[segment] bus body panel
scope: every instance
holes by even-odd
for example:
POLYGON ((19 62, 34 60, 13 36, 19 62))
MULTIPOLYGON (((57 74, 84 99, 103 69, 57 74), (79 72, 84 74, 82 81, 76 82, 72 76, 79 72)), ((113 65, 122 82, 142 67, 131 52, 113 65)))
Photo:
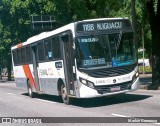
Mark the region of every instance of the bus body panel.
POLYGON ((65 78, 64 73, 63 60, 58 60, 56 61, 41 63, 39 63, 39 80, 41 88, 41 92, 47 94, 58 95, 58 89, 57 91, 58 87, 57 86, 59 78, 60 79, 62 79, 64 83, 65 78), (61 64, 61 68, 59 67, 57 68, 55 67, 57 63, 61 64))
MULTIPOLYGON (((25 72, 26 72, 23 66, 14 66, 13 73, 14 71, 14 79, 15 77, 16 86, 27 90, 27 81, 30 79, 26 77, 25 72)), ((33 70, 33 65, 32 64, 28 65, 30 64, 26 65, 29 67, 30 73, 31 74, 30 77, 31 75, 34 79, 33 70)), ((35 88, 33 88, 33 91, 35 91, 35 88)))
MULTIPOLYGON (((38 70, 40 86, 41 93, 54 95, 58 95, 57 84, 59 79, 63 80, 63 82, 65 82, 64 71, 63 64, 63 60, 59 60, 59 61, 48 62, 43 63, 39 63, 39 67, 38 70), (62 63, 62 68, 58 68, 54 67, 56 63, 62 63)), ((27 91, 27 81, 31 79, 29 78, 27 78, 25 74, 25 68, 24 70, 23 66, 14 66, 14 71, 16 86, 20 88, 26 89, 27 91)), ((34 78, 33 69, 33 65, 28 65, 30 70, 32 74, 33 80, 34 78)), ((33 86, 32 85, 33 92, 36 92, 36 88, 33 86)))

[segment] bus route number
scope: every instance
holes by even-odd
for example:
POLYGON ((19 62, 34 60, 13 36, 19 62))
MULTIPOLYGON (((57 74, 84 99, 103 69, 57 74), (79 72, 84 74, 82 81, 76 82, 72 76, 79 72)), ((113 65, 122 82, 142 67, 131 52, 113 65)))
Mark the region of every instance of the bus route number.
POLYGON ((93 31, 94 29, 94 24, 84 24, 83 27, 84 31, 93 31))

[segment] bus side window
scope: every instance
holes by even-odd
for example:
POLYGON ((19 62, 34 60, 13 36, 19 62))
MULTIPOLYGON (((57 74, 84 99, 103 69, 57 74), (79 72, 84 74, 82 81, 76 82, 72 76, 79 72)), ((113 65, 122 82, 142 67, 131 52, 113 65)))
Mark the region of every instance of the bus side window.
POLYGON ((48 60, 52 59, 53 56, 52 55, 51 42, 51 40, 49 39, 44 41, 45 49, 45 59, 48 60))
POLYGON ((14 65, 17 65, 17 57, 18 59, 17 54, 17 50, 14 50, 13 53, 13 57, 14 65))
POLYGON ((39 61, 44 61, 44 46, 42 41, 38 43, 38 55, 39 61))
POLYGON ((26 57, 25 48, 22 48, 21 51, 22 60, 22 64, 25 64, 26 62, 26 57))
POLYGON ((21 53, 21 49, 18 49, 17 52, 17 58, 18 56, 17 64, 20 65, 22 64, 22 58, 21 53))
POLYGON ((28 46, 26 48, 26 60, 27 64, 32 63, 32 57, 31 48, 32 47, 28 46))
POLYGON ((60 59, 61 57, 60 44, 59 37, 55 37, 53 38, 52 39, 52 49, 53 55, 53 59, 60 59))

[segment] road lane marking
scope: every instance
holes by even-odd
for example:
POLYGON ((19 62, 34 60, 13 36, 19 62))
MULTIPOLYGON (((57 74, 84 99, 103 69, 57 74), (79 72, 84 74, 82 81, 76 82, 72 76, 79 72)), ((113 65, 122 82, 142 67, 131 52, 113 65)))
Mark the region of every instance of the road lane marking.
POLYGON ((128 116, 117 114, 112 113, 111 115, 113 116, 120 117, 130 117, 128 116))
MULTIPOLYGON (((122 115, 113 113, 110 115, 117 117, 132 118, 134 119, 135 117, 129 117, 131 116, 122 115)), ((150 124, 160 125, 160 123, 147 123, 150 124)), ((137 117, 136 118, 137 119, 141 119, 137 117)))
POLYGON ((152 124, 159 125, 160 125, 160 123, 154 123, 152 124))
POLYGON ((54 102, 45 100, 40 99, 36 99, 36 100, 45 102, 54 104, 58 102, 54 102))
MULTIPOLYGON (((39 99, 34 99, 36 100, 45 102, 54 104, 58 102, 54 102, 45 100, 39 99)), ((5 94, 11 95, 15 95, 17 94, 11 93, 6 93, 5 94)))
POLYGON ((13 93, 5 93, 11 95, 16 95, 13 93))
POLYGON ((159 125, 160 125, 160 123, 154 123, 152 124, 159 125))

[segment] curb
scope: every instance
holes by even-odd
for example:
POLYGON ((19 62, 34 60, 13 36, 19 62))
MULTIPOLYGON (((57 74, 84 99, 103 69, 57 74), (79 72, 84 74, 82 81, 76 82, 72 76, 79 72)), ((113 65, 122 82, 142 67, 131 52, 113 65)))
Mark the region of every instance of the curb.
POLYGON ((140 88, 138 89, 151 90, 160 90, 160 86, 156 86, 152 87, 151 86, 150 84, 146 85, 140 85, 140 88))
POLYGON ((7 83, 5 82, 10 83, 15 83, 15 81, 13 80, 9 81, 5 80, 0 80, 0 83, 7 83))
POLYGON ((0 83, 5 83, 7 81, 3 80, 0 80, 0 83))
POLYGON ((138 89, 143 89, 148 90, 149 85, 140 85, 140 88, 138 89))
POLYGON ((139 77, 142 78, 152 78, 152 74, 146 74, 142 75, 144 74, 139 74, 139 77))

